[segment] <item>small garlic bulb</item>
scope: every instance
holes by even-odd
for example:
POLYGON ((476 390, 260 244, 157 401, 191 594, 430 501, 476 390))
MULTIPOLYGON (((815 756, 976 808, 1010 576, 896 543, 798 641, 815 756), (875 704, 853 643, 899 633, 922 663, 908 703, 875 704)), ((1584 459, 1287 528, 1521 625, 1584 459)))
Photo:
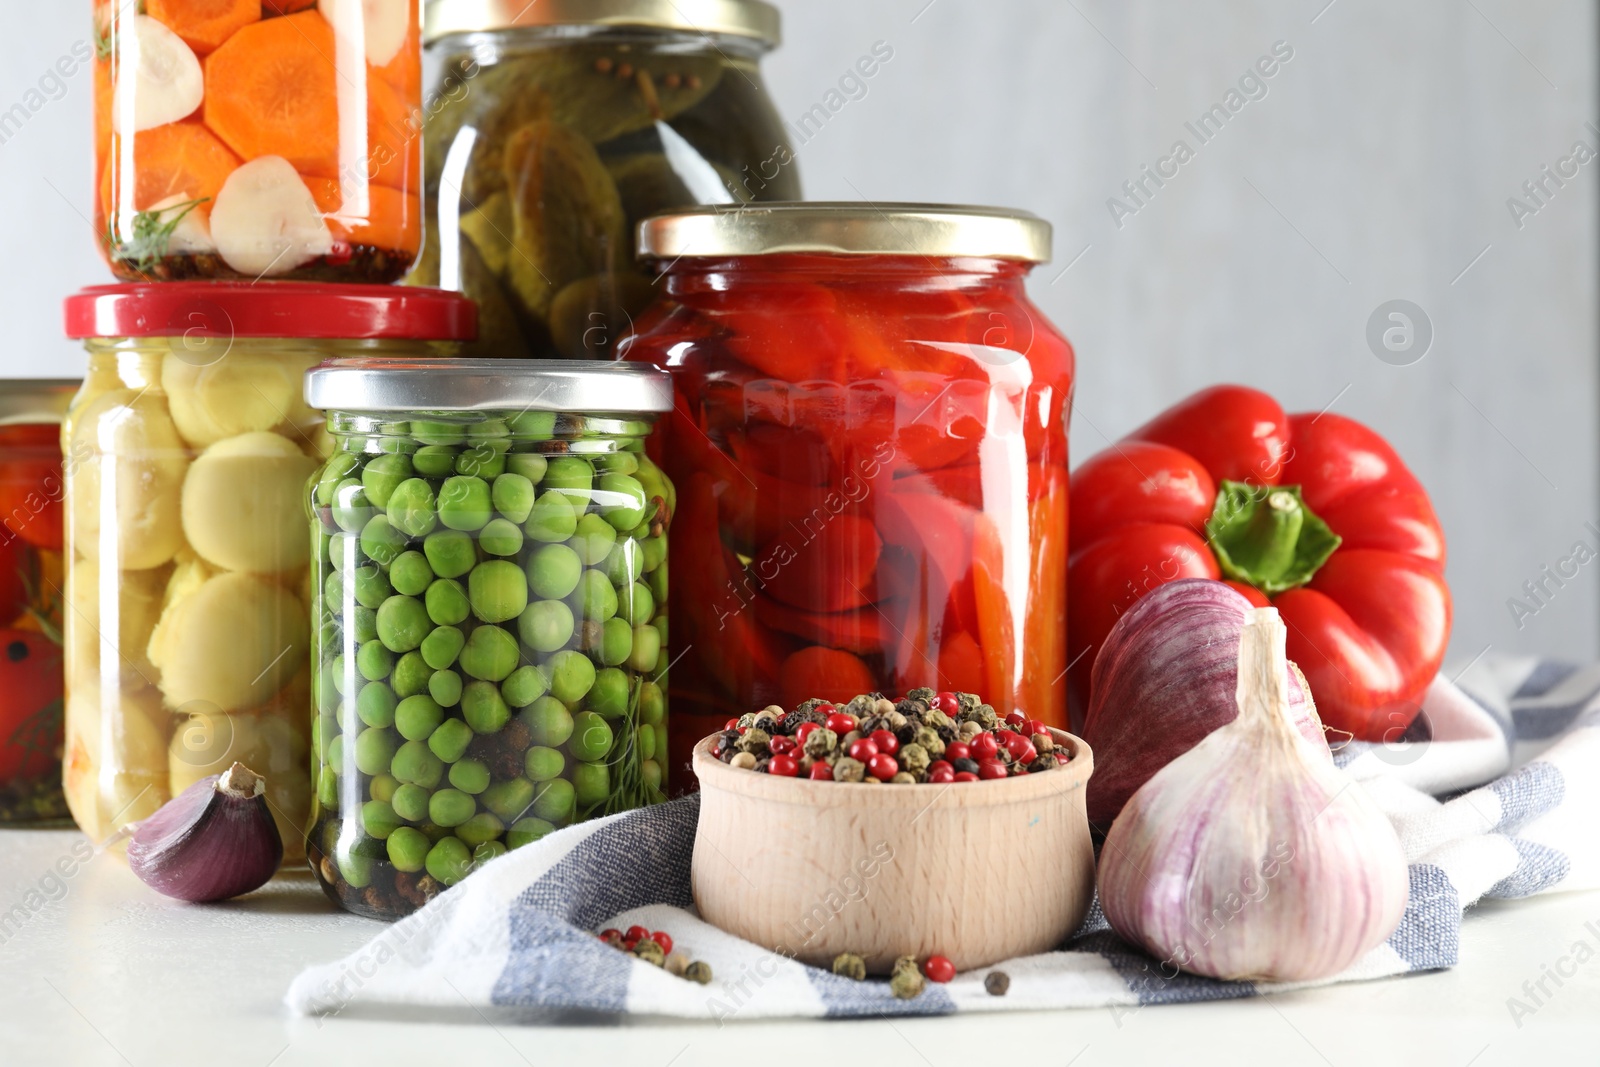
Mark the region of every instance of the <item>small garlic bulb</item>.
POLYGON ((1100 903, 1113 929, 1169 966, 1228 980, 1309 980, 1337 974, 1387 938, 1398 924, 1408 899, 1407 863, 1394 829, 1359 785, 1313 754, 1300 740, 1289 716, 1285 668, 1285 629, 1274 608, 1252 609, 1242 636, 1236 689, 1240 715, 1170 762, 1138 789, 1112 824, 1101 855, 1097 881, 1100 903))

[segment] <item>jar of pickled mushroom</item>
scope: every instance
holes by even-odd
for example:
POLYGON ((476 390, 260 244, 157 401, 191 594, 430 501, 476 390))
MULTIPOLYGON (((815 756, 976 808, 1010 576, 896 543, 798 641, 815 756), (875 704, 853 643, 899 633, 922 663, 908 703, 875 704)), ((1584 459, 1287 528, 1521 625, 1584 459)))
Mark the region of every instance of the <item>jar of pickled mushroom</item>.
POLYGON ((919 686, 978 693, 1004 715, 1013 710, 1064 727, 1067 524, 1067 428, 1074 377, 1073 349, 1026 296, 1025 276, 1049 255, 1049 224, 1027 213, 968 207, 812 203, 687 211, 652 218, 640 228, 640 254, 664 270, 666 297, 619 346, 627 359, 663 364, 673 376, 677 404, 651 445, 681 493, 674 568, 680 582, 672 623, 683 659, 672 671, 677 759, 726 720, 774 703, 790 708, 808 698, 844 699, 873 690, 894 696, 919 686))
MULTIPOLYGON (((423 41, 442 61, 442 73, 425 106, 425 187, 431 222, 413 282, 464 291, 479 303, 482 327, 468 355, 613 359, 617 339, 656 291, 633 260, 633 231, 640 219, 662 210, 699 204, 798 199, 802 195, 788 133, 768 97, 757 62, 779 41, 779 12, 759 0, 435 0, 427 5, 423 41)), ((816 132, 818 119, 807 115, 797 130, 816 132)))
POLYGON ((421 244, 421 57, 417 0, 95 0, 95 230, 112 271, 125 280, 292 278, 333 282, 392 282, 407 272, 421 244))
POLYGON ((667 536, 676 493, 644 449, 655 419, 672 405, 669 378, 657 368, 613 362, 470 359, 431 362, 370 359, 323 365, 307 376, 307 400, 327 412, 336 447, 311 484, 314 702, 310 743, 315 792, 307 858, 328 896, 356 913, 388 919, 409 913, 489 859, 571 823, 663 800, 666 786, 667 536))
POLYGON ((66 300, 66 330, 88 346, 88 373, 61 429, 66 453, 66 741, 64 783, 72 816, 96 840, 147 816, 190 784, 240 761, 266 778, 266 793, 291 857, 299 858, 310 801, 306 710, 310 705, 308 555, 302 500, 305 481, 333 448, 321 416, 302 400, 302 379, 307 368, 331 358, 377 355, 426 357, 450 353, 473 332, 473 308, 460 294, 390 287, 292 283, 172 283, 91 287, 66 300))
POLYGON ((61 423, 78 381, 0 380, 0 825, 21 825, 67 818, 61 784, 63 684, 62 649, 63 556, 61 423))

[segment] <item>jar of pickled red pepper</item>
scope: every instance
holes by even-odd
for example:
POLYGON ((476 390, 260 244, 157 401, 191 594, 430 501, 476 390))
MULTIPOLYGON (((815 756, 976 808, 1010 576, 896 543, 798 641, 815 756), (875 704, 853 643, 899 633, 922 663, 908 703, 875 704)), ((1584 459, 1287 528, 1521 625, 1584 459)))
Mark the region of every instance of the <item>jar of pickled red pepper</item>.
POLYGON ((291 278, 335 282, 392 282, 406 273, 421 244, 421 59, 417 0, 95 0, 95 227, 103 252, 116 276, 128 280, 291 278))
POLYGON ((62 713, 62 635, 63 567, 61 423, 78 381, 0 381, 0 825, 19 825, 67 818, 61 786, 62 713))
MULTIPOLYGON (((430 220, 426 244, 412 278, 419 284, 462 290, 479 303, 483 328, 469 355, 614 359, 616 341, 656 292, 632 258, 634 228, 642 218, 662 210, 699 204, 798 199, 802 195, 788 130, 768 98, 758 61, 779 42, 778 10, 756 0, 435 0, 427 8, 423 41, 441 60, 441 75, 427 102, 425 184, 430 220)), ((883 42, 860 62, 871 72, 894 50, 883 42)), ((821 128, 809 113, 794 127, 801 139, 821 128)))
POLYGON ((652 446, 679 489, 680 505, 673 568, 679 583, 671 620, 682 658, 670 675, 678 763, 695 742, 733 717, 773 703, 789 707, 814 696, 837 701, 874 690, 893 696, 919 686, 978 693, 995 707, 1064 727, 1067 524, 1067 429, 1074 375, 1073 349, 1026 296, 1025 276, 1049 255, 1049 224, 1027 213, 968 207, 813 203, 701 209, 651 218, 640 227, 640 253, 663 271, 667 296, 620 345, 626 358, 662 364, 673 376, 677 404, 652 446))
POLYGON ((98 286, 82 291, 65 302, 67 333, 86 342, 89 371, 61 430, 66 455, 65 790, 74 820, 97 841, 147 816, 190 784, 240 761, 266 778, 266 794, 291 859, 299 860, 310 799, 306 710, 311 703, 308 549, 302 499, 305 481, 334 447, 320 415, 302 400, 304 371, 326 359, 376 355, 428 357, 451 353, 473 332, 473 307, 459 294, 381 286, 330 286, 262 281, 98 286))
POLYGON ((666 780, 667 540, 675 493, 644 449, 656 418, 671 407, 670 381, 657 368, 615 362, 466 359, 438 361, 371 359, 325 365, 307 376, 307 400, 327 412, 336 448, 307 488, 313 548, 311 765, 316 787, 307 856, 328 897, 359 914, 388 919, 408 914, 488 860, 566 825, 664 800, 666 780))

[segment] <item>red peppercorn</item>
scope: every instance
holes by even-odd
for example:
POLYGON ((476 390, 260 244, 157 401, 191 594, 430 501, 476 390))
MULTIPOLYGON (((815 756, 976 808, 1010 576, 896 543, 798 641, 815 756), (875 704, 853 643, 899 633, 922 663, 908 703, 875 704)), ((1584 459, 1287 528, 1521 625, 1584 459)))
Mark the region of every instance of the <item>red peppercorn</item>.
POLYGON ((956 715, 960 709, 960 704, 955 692, 939 692, 934 699, 933 705, 939 710, 950 716, 956 715))
POLYGON ((794 777, 798 774, 799 768, 798 760, 794 756, 787 754, 774 754, 768 762, 767 769, 769 774, 786 777, 794 777))
POLYGON ((999 750, 999 743, 992 734, 984 733, 975 736, 969 743, 970 758, 980 762, 995 758, 999 750))
POLYGON ((604 940, 607 940, 614 936, 620 939, 622 935, 620 931, 614 928, 606 928, 600 932, 599 937, 604 940))
POLYGON ((803 746, 807 737, 816 730, 822 728, 817 724, 809 721, 798 726, 793 734, 793 738, 797 745, 803 746))
POLYGON ((795 750, 796 744, 793 738, 779 735, 771 737, 769 741, 769 748, 775 754, 790 754, 795 750))
POLYGON ((626 941, 636 943, 641 940, 646 939, 650 937, 650 931, 641 925, 633 925, 628 928, 624 935, 626 941))
POLYGON ((1004 740, 1004 747, 1013 760, 1022 760, 1022 753, 1024 749, 1032 749, 1032 745, 1028 738, 1019 733, 1008 733, 1004 740))
POLYGON ((947 764, 942 767, 930 766, 927 779, 931 783, 951 783, 956 779, 952 768, 947 764))
POLYGON ((899 741, 895 734, 887 729, 881 728, 872 732, 870 738, 877 746, 879 751, 891 755, 896 755, 899 747, 899 741))
POLYGON ((624 939, 622 943, 623 949, 629 952, 633 951, 638 943, 638 940, 634 939, 624 939))
POLYGON ((655 941, 663 950, 666 954, 670 954, 673 949, 673 939, 665 931, 657 931, 651 934, 651 939, 655 941))
POLYGON ((923 967, 923 972, 929 980, 939 983, 946 983, 952 980, 956 973, 953 963, 947 958, 941 955, 933 955, 928 958, 923 967))
POLYGON ((836 711, 836 706, 830 703, 824 703, 814 706, 813 711, 826 717, 836 711))
POLYGON ((826 762, 819 760, 812 765, 809 774, 809 779, 819 781, 833 781, 833 775, 832 767, 826 762))
POLYGON ((961 772, 956 772, 953 777, 953 781, 958 782, 975 782, 979 780, 978 776, 970 772, 963 771, 961 772))
POLYGON ((948 743, 945 747, 944 755, 946 759, 953 762, 954 760, 971 758, 970 746, 964 742, 957 741, 948 743))
POLYGON ((941 769, 953 772, 954 769, 950 761, 946 759, 936 759, 929 764, 928 770, 930 774, 941 769))
POLYGON ((1049 736, 1049 731, 1047 725, 1040 720, 1033 719, 1028 721, 1026 733, 1030 736, 1037 734, 1041 734, 1049 736))
POLYGON ((825 723, 826 727, 841 737, 855 729, 858 723, 855 717, 845 713, 833 712, 827 716, 825 723))
POLYGON ((979 776, 983 779, 987 780, 1007 778, 1008 774, 1005 764, 996 759, 985 759, 980 762, 979 776))
POLYGON ((1005 716, 1005 723, 1012 726, 1022 726, 1026 721, 1026 716, 1020 711, 1014 710, 1005 716))
POLYGON ((1070 760, 1070 756, 1065 748, 1055 749, 1054 754, 1058 764, 1067 764, 1070 760))
POLYGON ((724 730, 738 729, 738 718, 730 718, 725 724, 724 730))
POLYGON ((848 749, 848 757, 867 763, 879 754, 879 750, 875 742, 869 738, 862 738, 853 742, 848 749))
POLYGON ((881 781, 888 781, 900 770, 897 760, 892 756, 880 753, 873 756, 868 763, 867 768, 868 772, 881 781))

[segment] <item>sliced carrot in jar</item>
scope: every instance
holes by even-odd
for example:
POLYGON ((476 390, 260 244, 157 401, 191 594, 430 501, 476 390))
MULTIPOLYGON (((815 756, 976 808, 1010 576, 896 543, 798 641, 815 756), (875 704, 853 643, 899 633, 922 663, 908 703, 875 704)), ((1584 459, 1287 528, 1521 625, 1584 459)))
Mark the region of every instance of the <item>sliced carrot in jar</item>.
POLYGON ((406 100, 421 100, 422 68, 419 22, 413 17, 400 50, 388 64, 374 70, 406 100))
POLYGON ((370 181, 401 190, 415 190, 420 188, 421 137, 421 115, 411 110, 402 94, 381 76, 368 77, 368 176, 370 181))
POLYGON ((262 14, 263 18, 292 14, 316 7, 318 0, 261 0, 262 14))
POLYGON ((1013 668, 1015 656, 1015 631, 1010 602, 1004 584, 1006 555, 1001 533, 991 516, 980 513, 974 523, 972 575, 987 686, 980 693, 1002 715, 1009 713, 1015 705, 1015 679, 1013 668))
POLYGON ((262 13, 262 0, 146 0, 145 13, 171 29, 198 55, 208 54, 245 26, 260 20, 262 13))
POLYGON ((204 122, 237 153, 248 159, 271 155, 283 157, 300 173, 331 177, 339 173, 339 141, 338 88, 335 67, 336 46, 329 23, 314 10, 247 25, 205 59, 204 122))
POLYGON ((345 204, 340 183, 334 179, 302 176, 335 236, 351 245, 362 245, 402 253, 415 252, 420 245, 422 220, 419 196, 380 185, 368 185, 368 209, 364 217, 349 211, 345 204))
POLYGON ((1065 468, 1045 468, 1047 486, 1030 506, 1030 541, 1031 575, 1026 607, 1023 676, 1020 681, 1021 709, 1030 717, 1059 728, 1067 727, 1065 667, 1066 663, 1066 615, 1064 606, 1067 584, 1068 492, 1065 468))
POLYGON ((101 202, 108 219, 115 220, 119 210, 143 211, 175 195, 187 200, 214 199, 229 175, 241 164, 241 159, 200 123, 184 122, 156 127, 134 135, 132 169, 134 202, 130 205, 120 203, 124 184, 122 152, 127 140, 120 136, 113 136, 101 183, 101 202))

